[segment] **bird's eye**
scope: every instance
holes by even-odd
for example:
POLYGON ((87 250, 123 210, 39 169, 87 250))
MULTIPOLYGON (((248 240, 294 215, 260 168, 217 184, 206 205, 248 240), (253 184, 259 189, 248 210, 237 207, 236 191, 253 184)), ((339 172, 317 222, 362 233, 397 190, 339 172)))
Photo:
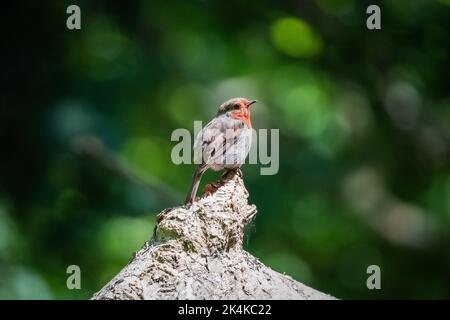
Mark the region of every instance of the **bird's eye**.
POLYGON ((233 107, 234 110, 236 110, 240 108, 240 105, 239 104, 235 104, 233 107))

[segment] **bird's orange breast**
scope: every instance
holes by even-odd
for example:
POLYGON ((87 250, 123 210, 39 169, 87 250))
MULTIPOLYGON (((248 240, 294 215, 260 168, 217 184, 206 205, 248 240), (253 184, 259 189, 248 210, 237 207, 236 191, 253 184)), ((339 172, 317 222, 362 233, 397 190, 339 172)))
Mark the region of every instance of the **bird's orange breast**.
POLYGON ((244 121, 249 129, 253 128, 252 127, 250 117, 250 112, 246 109, 244 110, 240 110, 231 113, 231 116, 233 119, 240 120, 244 121))

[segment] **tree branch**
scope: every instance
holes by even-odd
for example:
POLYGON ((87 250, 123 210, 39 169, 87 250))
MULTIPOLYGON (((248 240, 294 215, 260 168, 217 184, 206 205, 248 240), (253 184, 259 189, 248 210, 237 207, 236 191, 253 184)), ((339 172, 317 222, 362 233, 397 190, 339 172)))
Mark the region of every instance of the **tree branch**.
POLYGON ((152 240, 148 242, 136 253, 131 261, 104 287, 94 295, 92 299, 332 299, 334 298, 304 285, 287 276, 274 271, 242 249, 245 225, 253 219, 256 213, 256 207, 247 203, 248 193, 241 178, 236 175, 231 177, 212 195, 202 198, 190 205, 166 209, 159 213, 152 240))

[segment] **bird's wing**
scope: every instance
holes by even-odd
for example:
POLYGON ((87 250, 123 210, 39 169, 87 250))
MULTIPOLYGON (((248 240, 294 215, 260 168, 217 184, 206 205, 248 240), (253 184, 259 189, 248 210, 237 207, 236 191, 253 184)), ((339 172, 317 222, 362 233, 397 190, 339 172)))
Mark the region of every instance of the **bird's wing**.
POLYGON ((196 163, 201 163, 206 166, 209 166, 215 163, 221 157, 223 157, 226 151, 246 136, 242 133, 247 129, 243 121, 231 119, 225 115, 224 116, 216 117, 203 128, 198 135, 194 144, 194 148, 196 163))

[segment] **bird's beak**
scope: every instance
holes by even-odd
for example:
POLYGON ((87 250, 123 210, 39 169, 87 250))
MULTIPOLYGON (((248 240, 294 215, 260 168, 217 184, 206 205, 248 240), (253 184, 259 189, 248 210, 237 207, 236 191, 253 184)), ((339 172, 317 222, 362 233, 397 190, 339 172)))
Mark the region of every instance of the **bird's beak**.
POLYGON ((257 102, 257 100, 249 100, 247 104, 247 109, 249 107, 253 104, 257 102))

